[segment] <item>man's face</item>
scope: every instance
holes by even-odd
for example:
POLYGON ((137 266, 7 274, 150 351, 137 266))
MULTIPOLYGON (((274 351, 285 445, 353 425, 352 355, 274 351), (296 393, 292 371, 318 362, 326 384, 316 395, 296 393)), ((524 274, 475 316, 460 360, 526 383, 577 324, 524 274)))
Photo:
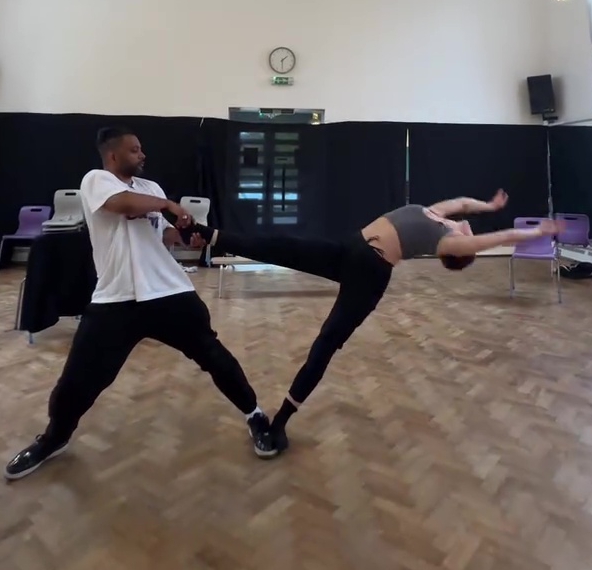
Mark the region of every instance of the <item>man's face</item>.
POLYGON ((118 170, 122 175, 129 176, 135 176, 140 175, 143 171, 145 159, 145 155, 142 151, 140 142, 136 136, 132 135, 125 135, 120 141, 113 151, 113 157, 118 170))

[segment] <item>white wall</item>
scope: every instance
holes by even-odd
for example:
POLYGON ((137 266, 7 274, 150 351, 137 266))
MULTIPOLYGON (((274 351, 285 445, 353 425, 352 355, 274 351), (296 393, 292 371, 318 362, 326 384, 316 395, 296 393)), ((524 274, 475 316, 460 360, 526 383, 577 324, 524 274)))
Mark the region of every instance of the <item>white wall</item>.
POLYGON ((512 123, 531 122, 524 83, 526 76, 545 72, 545 21, 547 0, 256 0, 21 0, 0 0, 0 111, 75 112, 118 114, 188 115, 226 117, 228 106, 310 107, 327 109, 326 120, 396 120, 442 122, 512 123), (267 53, 278 44, 294 48, 298 58, 294 87, 273 87, 268 83, 272 73, 267 67, 267 53))
POLYGON ((572 0, 560 1, 547 1, 547 17, 548 41, 547 46, 548 72, 553 74, 560 121, 566 121, 592 118, 592 44, 590 18, 588 0, 572 0))

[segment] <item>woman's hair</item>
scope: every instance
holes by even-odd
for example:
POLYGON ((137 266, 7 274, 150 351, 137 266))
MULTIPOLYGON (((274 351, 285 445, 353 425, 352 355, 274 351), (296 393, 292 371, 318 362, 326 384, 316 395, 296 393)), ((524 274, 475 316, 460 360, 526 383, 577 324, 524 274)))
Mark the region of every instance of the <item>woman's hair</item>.
POLYGON ((460 271, 458 270, 462 270, 473 263, 475 260, 475 256, 463 256, 445 255, 441 255, 440 259, 443 265, 446 269, 460 271))

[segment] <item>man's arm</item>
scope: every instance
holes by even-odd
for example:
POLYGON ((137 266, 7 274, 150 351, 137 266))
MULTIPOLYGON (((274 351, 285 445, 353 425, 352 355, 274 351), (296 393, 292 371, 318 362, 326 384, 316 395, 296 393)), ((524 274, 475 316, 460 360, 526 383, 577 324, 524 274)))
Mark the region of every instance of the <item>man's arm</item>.
POLYGON ((84 180, 81 189, 84 197, 93 213, 102 208, 113 213, 134 217, 142 216, 151 212, 160 212, 167 210, 177 217, 177 223, 182 226, 186 226, 192 223, 192 217, 179 204, 167 199, 164 192, 159 192, 162 196, 154 196, 134 192, 122 186, 112 174, 104 171, 95 171, 84 180))
POLYGON ((174 210, 177 205, 168 199, 136 193, 132 191, 124 191, 110 197, 104 202, 103 206, 107 211, 128 216, 141 216, 153 212, 158 212, 164 210, 174 210))

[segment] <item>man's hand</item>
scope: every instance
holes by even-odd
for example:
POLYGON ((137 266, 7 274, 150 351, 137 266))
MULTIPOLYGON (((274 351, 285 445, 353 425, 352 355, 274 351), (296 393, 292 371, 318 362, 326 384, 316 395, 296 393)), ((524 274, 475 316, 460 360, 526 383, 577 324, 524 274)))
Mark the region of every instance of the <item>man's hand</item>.
POLYGON ((177 245, 185 245, 177 228, 171 227, 166 227, 163 233, 163 241, 166 247, 171 247, 177 245))
POLYGON ((493 212, 501 209, 505 207, 507 203, 508 199, 507 193, 500 188, 495 195, 489 203, 490 206, 493 212))
POLYGON ((199 234, 195 233, 191 235, 190 242, 190 247, 198 249, 202 249, 206 247, 207 243, 205 239, 199 234))
POLYGON ((177 219, 175 225, 179 228, 185 228, 193 224, 194 221, 190 213, 175 202, 169 201, 167 208, 177 219))

